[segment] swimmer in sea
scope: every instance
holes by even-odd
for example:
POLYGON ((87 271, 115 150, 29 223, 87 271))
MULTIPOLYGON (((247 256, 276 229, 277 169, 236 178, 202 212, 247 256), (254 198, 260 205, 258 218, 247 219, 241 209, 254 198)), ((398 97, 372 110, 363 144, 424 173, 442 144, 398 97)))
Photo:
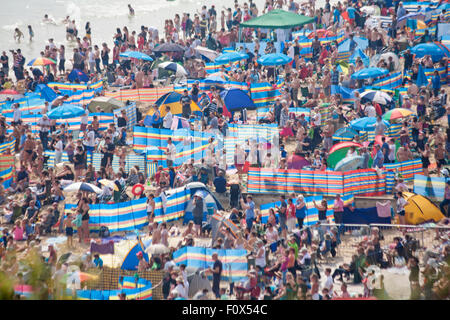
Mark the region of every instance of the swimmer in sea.
POLYGON ((15 28, 14 35, 14 39, 19 43, 20 43, 20 39, 23 38, 24 38, 24 34, 18 29, 20 28, 15 28))
POLYGON ((132 5, 128 4, 129 11, 129 15, 132 16, 136 15, 135 14, 135 12, 134 9, 130 6, 132 5))
POLYGON ((34 32, 31 25, 28 25, 28 29, 30 38, 30 42, 32 42, 34 36, 34 32))
POLYGON ((49 18, 48 14, 45 14, 44 16, 43 23, 45 23, 56 24, 54 20, 51 18, 49 18))

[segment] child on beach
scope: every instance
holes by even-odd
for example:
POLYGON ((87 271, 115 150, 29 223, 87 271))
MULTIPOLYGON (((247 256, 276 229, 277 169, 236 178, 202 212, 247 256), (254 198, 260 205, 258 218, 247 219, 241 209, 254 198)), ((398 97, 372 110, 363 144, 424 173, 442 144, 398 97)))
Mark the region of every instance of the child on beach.
POLYGON ((72 248, 73 246, 73 238, 72 240, 73 233, 72 218, 72 214, 70 213, 69 212, 65 220, 64 221, 64 226, 67 239, 67 244, 68 248, 72 248))

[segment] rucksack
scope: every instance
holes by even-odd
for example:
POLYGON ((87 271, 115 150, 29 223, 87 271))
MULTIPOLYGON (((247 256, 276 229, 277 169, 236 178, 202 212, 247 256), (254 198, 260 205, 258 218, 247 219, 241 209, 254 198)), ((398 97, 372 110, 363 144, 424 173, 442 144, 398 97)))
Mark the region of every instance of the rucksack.
POLYGON ((110 232, 108 228, 109 227, 103 226, 101 226, 99 232, 99 237, 102 238, 106 238, 110 236, 110 232))

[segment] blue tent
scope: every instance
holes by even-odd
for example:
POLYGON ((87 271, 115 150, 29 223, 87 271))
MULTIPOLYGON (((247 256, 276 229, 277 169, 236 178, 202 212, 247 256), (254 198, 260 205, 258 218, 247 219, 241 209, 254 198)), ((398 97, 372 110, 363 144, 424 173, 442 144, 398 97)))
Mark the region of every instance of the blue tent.
POLYGON ((137 254, 140 250, 143 254, 143 258, 148 262, 149 262, 149 258, 147 253, 144 250, 144 246, 141 241, 138 241, 135 246, 131 249, 125 257, 122 264, 121 269, 126 270, 136 270, 138 266, 139 262, 139 261, 137 257, 137 254))
POLYGON ((36 89, 36 92, 39 93, 41 98, 48 102, 50 102, 56 99, 58 95, 57 95, 55 91, 46 85, 44 84, 39 84, 36 89))
POLYGON ((417 77, 416 84, 418 87, 427 86, 428 84, 428 80, 424 72, 423 68, 421 64, 419 64, 419 68, 417 77))
POLYGON ((239 89, 233 88, 228 89, 224 90, 220 93, 221 98, 224 100, 226 108, 230 111, 242 110, 243 108, 250 109, 257 109, 252 99, 243 91, 239 89))
POLYGON ((53 109, 47 113, 47 114, 50 119, 65 119, 74 118, 82 115, 87 111, 81 107, 77 105, 69 104, 64 104, 60 106, 53 109))
MULTIPOLYGON (((354 36, 353 39, 356 42, 357 46, 356 48, 360 48, 361 50, 365 50, 368 46, 368 40, 365 38, 354 36)), ((338 48, 338 52, 349 52, 350 50, 350 39, 346 39, 345 41, 340 44, 338 48)))
POLYGON ((358 57, 361 59, 365 67, 368 67, 370 63, 370 59, 365 55, 363 51, 358 47, 354 52, 349 59, 349 62, 355 64, 358 57))
POLYGON ((82 82, 87 82, 89 81, 89 77, 82 71, 78 69, 73 69, 71 73, 69 74, 68 78, 70 82, 77 82, 75 81, 82 82))

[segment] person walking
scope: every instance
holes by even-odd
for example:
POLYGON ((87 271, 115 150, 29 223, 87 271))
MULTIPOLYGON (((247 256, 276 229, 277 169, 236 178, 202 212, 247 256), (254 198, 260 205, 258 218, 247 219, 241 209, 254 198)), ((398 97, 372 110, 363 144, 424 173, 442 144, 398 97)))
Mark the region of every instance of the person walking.
POLYGON ((216 298, 220 298, 220 283, 223 266, 222 262, 219 260, 218 255, 217 253, 213 253, 212 256, 213 264, 212 268, 208 268, 208 272, 212 273, 213 277, 213 279, 212 290, 216 297, 216 298))

